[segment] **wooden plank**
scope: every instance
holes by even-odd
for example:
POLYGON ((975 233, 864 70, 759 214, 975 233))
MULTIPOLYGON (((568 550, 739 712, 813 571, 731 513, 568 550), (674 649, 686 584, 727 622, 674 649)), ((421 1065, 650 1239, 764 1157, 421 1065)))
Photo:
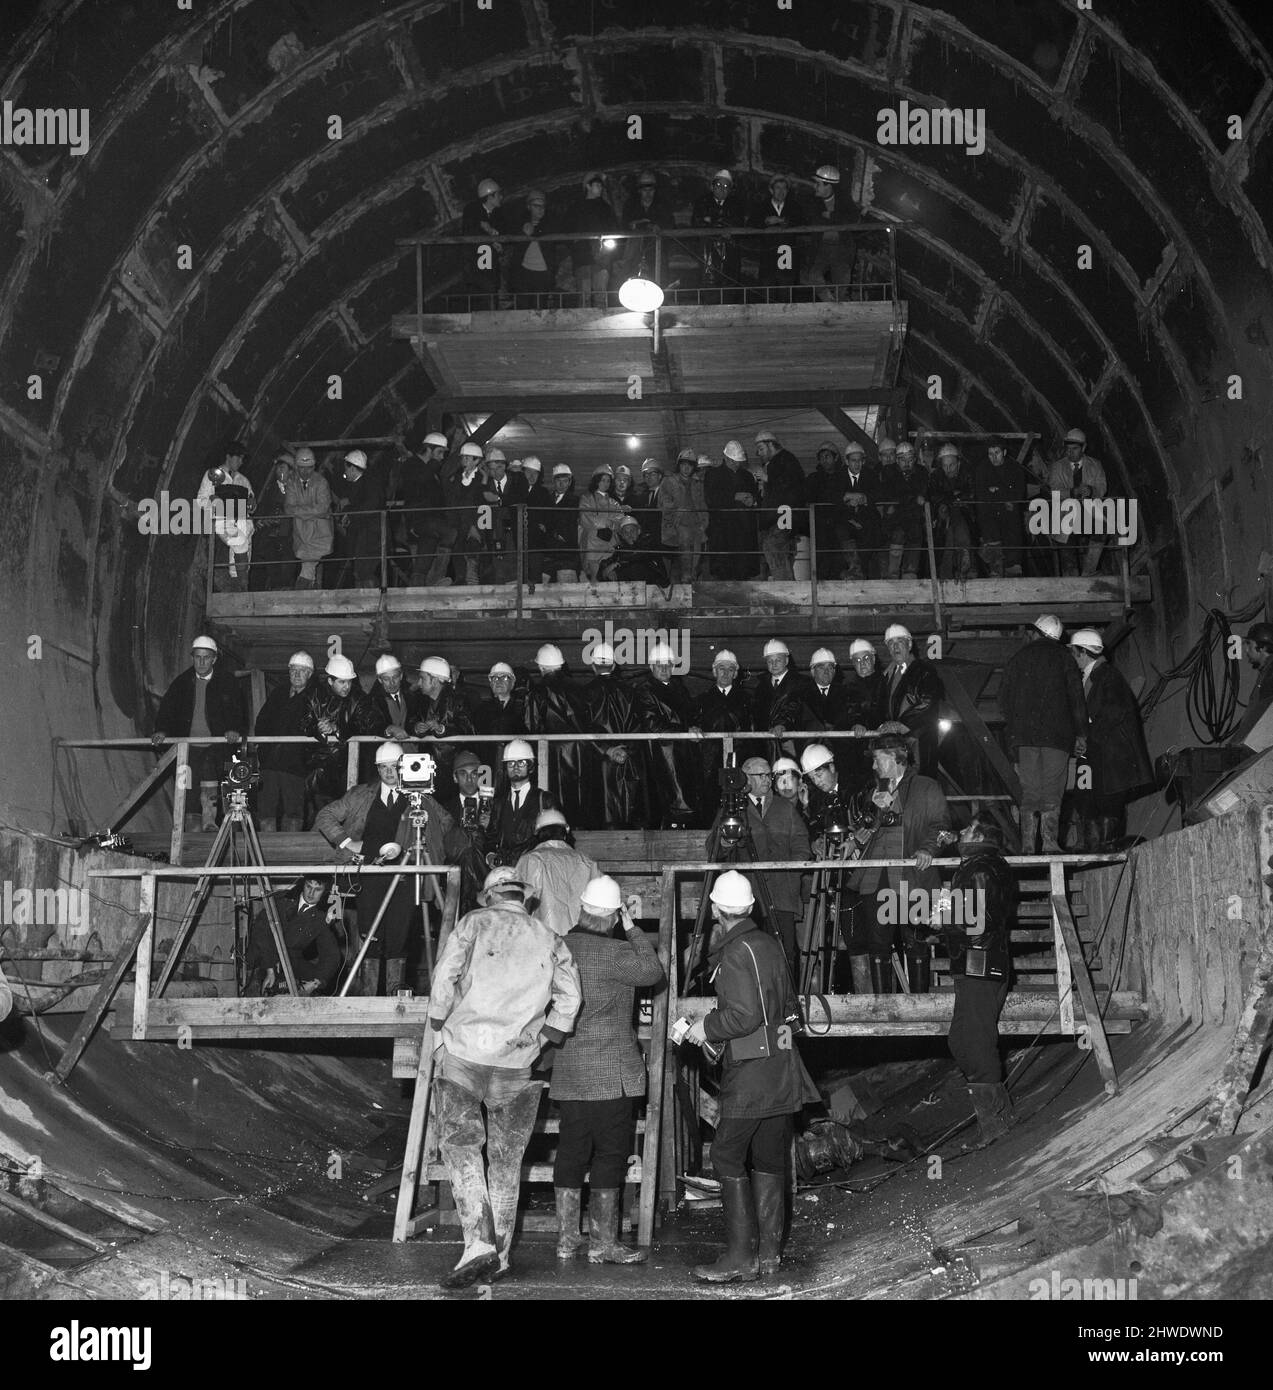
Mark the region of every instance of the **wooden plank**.
POLYGON ((1064 866, 1054 862, 1051 871, 1051 898, 1056 968, 1056 985, 1063 1031, 1071 1034, 1075 1032, 1073 983, 1069 952, 1056 906, 1057 897, 1064 899, 1066 895, 1064 866))
POLYGON ((396 1208, 392 1241, 400 1244, 409 1238, 422 1165, 434 1067, 434 1042, 432 1030, 426 1023, 421 1043, 419 1060, 396 1208))
MULTIPOLYGON (((1085 1017, 1086 1036, 1095 1055, 1107 1095, 1117 1095, 1119 1089, 1117 1075, 1098 1007, 1092 981, 1063 892, 1053 895, 1052 904, 1063 941, 1065 957, 1077 986, 1085 1017)), ((1061 960, 1058 952, 1058 987, 1061 974, 1061 960)))
POLYGON ((0 1206, 73 1242, 84 1246, 99 1254, 107 1252, 108 1247, 91 1236, 59 1220, 38 1208, 5 1191, 0 1188, 0 1206))
MULTIPOLYGON (((117 804, 107 816, 105 823, 108 830, 115 830, 125 823, 136 806, 158 783, 166 778, 169 768, 177 760, 177 745, 170 745, 160 758, 150 773, 117 804)), ((83 746, 72 744, 63 744, 63 746, 83 746)))
MULTIPOLYGON (((947 1025, 953 1015, 955 993, 951 990, 922 994, 900 995, 846 995, 814 996, 812 1004, 805 1000, 809 1021, 808 1039, 816 1039, 829 1018, 832 1023, 917 1024, 930 1023, 947 1025)), ((1040 1024, 1056 1014, 1056 997, 1050 989, 1034 992, 1014 990, 1007 995, 1000 1023, 1040 1024)), ((1098 1004, 1110 1003, 1105 1017, 1138 1020, 1146 1018, 1149 1010, 1140 995, 1129 991, 1115 991, 1111 999, 1108 988, 1100 987, 1094 991, 1098 1004)), ((711 997, 683 996, 674 1001, 677 1014, 693 1019, 703 1016, 716 1006, 711 997)))
MULTIPOLYGON (((445 396, 438 402, 439 408, 453 413, 506 412, 511 415, 534 413, 557 415, 621 410, 629 414, 682 410, 696 410, 731 413, 756 407, 755 394, 750 390, 689 390, 682 392, 647 392, 636 402, 626 396, 626 374, 621 386, 609 390, 509 393, 504 386, 487 390, 464 389, 459 396, 445 396)), ((765 408, 772 413, 801 408, 883 406, 900 404, 907 394, 904 388, 866 387, 838 389, 816 388, 765 391, 765 408)))
POLYGON ((190 744, 183 740, 178 742, 176 750, 176 771, 173 794, 173 815, 169 846, 169 863, 178 865, 182 863, 185 828, 185 813, 193 776, 190 764, 190 744))
POLYGON ((427 1024, 428 996, 407 998, 355 997, 335 998, 277 996, 255 998, 151 999, 147 1012, 146 1038, 167 1040, 178 1037, 180 1029, 189 1028, 192 1036, 204 1038, 299 1037, 422 1037, 427 1024))
POLYGON ((638 1214, 637 1240, 639 1245, 648 1247, 653 1239, 655 1209, 658 1194, 665 1087, 665 1064, 667 1049, 668 1011, 674 973, 673 955, 675 950, 675 905, 671 870, 665 870, 662 880, 662 904, 658 952, 665 974, 665 984, 653 1000, 649 1062, 647 1069, 647 1098, 645 1130, 642 1149, 642 1170, 646 1177, 641 1186, 638 1214))
POLYGON ((152 958, 155 941, 154 918, 156 894, 156 882, 153 874, 144 874, 139 885, 139 913, 149 924, 137 943, 132 1026, 132 1036, 134 1040, 144 1040, 146 1036, 147 1015, 151 981, 152 958))

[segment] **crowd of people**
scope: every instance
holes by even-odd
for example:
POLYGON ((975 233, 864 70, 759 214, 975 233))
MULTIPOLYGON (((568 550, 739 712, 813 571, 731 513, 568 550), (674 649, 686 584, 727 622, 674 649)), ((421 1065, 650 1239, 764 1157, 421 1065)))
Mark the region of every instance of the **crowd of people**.
POLYGON ((811 471, 767 428, 748 446, 734 438, 715 457, 686 447, 669 464, 649 456, 638 465, 599 463, 582 487, 568 464, 545 465, 537 455, 509 459, 497 444, 454 443, 441 431, 421 434, 392 463, 356 448, 319 460, 309 446, 279 453, 257 489, 245 471, 245 446, 234 441, 200 483, 199 499, 218 502, 213 582, 218 591, 293 588, 522 584, 643 582, 667 590, 676 582, 805 579, 813 564, 820 582, 855 579, 938 579, 1097 574, 1111 535, 1087 533, 1065 517, 1065 504, 1105 501, 1107 477, 1079 428, 1067 432, 1059 458, 1011 458, 1005 441, 992 438, 976 447, 879 439, 876 464, 859 441, 820 443, 811 471), (1028 524, 1028 509, 1037 497, 1052 503, 1043 527, 1028 524))

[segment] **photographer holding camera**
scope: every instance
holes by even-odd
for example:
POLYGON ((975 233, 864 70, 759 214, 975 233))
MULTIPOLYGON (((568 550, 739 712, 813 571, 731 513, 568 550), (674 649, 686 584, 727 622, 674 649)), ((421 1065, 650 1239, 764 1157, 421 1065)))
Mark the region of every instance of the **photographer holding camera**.
MULTIPOLYGON (((396 861, 415 839, 410 817, 412 796, 418 794, 427 817, 422 836, 425 863, 459 865, 469 843, 454 821, 427 790, 403 790, 402 769, 405 758, 433 764, 428 755, 406 755, 400 744, 386 741, 376 751, 376 781, 357 786, 319 811, 313 828, 353 863, 396 861)), ((371 875, 361 882, 357 900, 357 929, 360 942, 371 927, 384 900, 390 898, 364 965, 364 991, 372 995, 380 993, 382 960, 384 964, 384 993, 392 995, 402 988, 411 935, 414 891, 408 875, 398 882, 392 875, 371 875)), ((435 876, 427 876, 423 890, 425 898, 441 905, 442 895, 435 876)))

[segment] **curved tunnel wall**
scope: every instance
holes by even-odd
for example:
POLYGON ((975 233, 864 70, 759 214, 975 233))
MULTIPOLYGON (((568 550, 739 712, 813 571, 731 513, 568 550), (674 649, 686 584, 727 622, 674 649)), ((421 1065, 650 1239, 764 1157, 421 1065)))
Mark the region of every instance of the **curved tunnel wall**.
MULTIPOLYGON (((434 390, 388 322, 414 298, 414 269, 397 238, 452 228, 477 179, 491 173, 514 199, 533 185, 569 191, 593 165, 627 178, 645 163, 663 168, 679 204, 698 194, 708 171, 724 163, 755 181, 835 158, 873 214, 899 221, 899 258, 912 327, 905 361, 913 420, 935 428, 1039 428, 1047 440, 1081 422, 1119 485, 1137 495, 1158 602, 1141 620, 1131 670, 1170 663, 1192 640, 1197 604, 1229 606, 1253 594, 1254 558, 1266 543, 1273 202, 1273 64, 1256 31, 1260 7, 1135 0, 1106 18, 1045 0, 1007 8, 987 0, 768 8, 741 0, 695 3, 691 27, 671 0, 522 0, 479 13, 473 5, 237 0, 198 13, 105 3, 9 4, 4 97, 21 106, 88 107, 93 138, 87 155, 20 146, 1 152, 0 460, 8 503, 2 524, 13 718, 5 722, 3 799, 11 822, 43 827, 53 815, 45 736, 131 733, 180 661, 199 598, 190 585, 190 541, 141 537, 121 505, 164 489, 187 497, 220 441, 241 433, 258 459, 282 438, 402 432, 434 390), (901 102, 986 108, 987 150, 878 144, 876 111, 901 102), (940 374, 944 399, 930 402, 924 384, 940 374), (327 399, 328 375, 342 376, 342 399, 327 399), (627 138, 632 114, 643 118, 642 141, 627 138), (1092 247, 1093 269, 1078 269, 1079 246, 1092 247), (1243 400, 1228 399, 1231 376, 1243 378, 1243 400)), ((98 807, 127 785, 128 759, 78 761, 79 791, 98 807)), ((1157 741, 1179 738, 1168 714, 1157 741)))

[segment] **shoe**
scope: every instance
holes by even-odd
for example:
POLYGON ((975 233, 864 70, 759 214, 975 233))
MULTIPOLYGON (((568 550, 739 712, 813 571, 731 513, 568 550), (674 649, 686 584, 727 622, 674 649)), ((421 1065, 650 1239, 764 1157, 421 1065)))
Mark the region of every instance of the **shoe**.
POLYGON ((721 1196, 725 1216, 727 1249, 714 1264, 694 1267, 693 1277, 703 1282, 717 1283, 748 1282, 755 1280, 759 1273, 758 1246, 758 1230, 751 1178, 745 1176, 721 1178, 721 1196))
POLYGON ((1036 853, 1037 836, 1040 816, 1035 812, 1022 812, 1020 820, 1021 851, 1022 855, 1032 855, 1036 853))
POLYGON ((987 1145, 1006 1135, 1014 1122, 1011 1099, 1004 1083, 969 1083, 969 1090, 978 1122, 980 1141, 982 1145, 987 1145))
POLYGON ((592 1263, 630 1264, 644 1263, 649 1255, 645 1249, 625 1247, 617 1242, 620 1189, 594 1189, 590 1191, 589 1208, 590 1240, 587 1259, 592 1263))
POLYGON ((560 1261, 574 1258, 586 1246, 587 1241, 580 1231, 581 1188, 554 1188, 558 1226, 557 1257, 560 1261))
POLYGON ((752 1174, 752 1181, 758 1229, 758 1253, 759 1273, 762 1277, 775 1275, 779 1272, 785 1221, 786 1180, 784 1175, 757 1171, 752 1174))
POLYGON ((484 1280, 491 1280, 500 1270, 500 1260, 497 1252, 492 1251, 458 1266, 439 1281, 438 1286, 444 1289, 453 1290, 464 1289, 484 1280))
POLYGON ((1042 841, 1041 852, 1045 854, 1052 853, 1062 853, 1058 838, 1059 832, 1060 811, 1058 807, 1057 809, 1040 812, 1039 820, 1042 834, 1042 841))

